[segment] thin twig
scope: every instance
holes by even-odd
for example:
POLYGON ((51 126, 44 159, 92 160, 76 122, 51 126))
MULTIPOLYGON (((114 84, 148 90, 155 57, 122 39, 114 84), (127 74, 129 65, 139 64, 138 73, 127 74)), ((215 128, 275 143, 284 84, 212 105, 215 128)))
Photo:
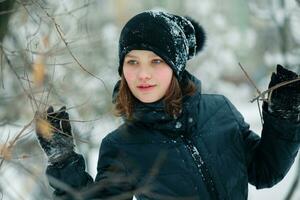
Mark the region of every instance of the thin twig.
MULTIPOLYGON (((105 200, 113 200, 126 199, 130 198, 135 194, 149 194, 151 193, 150 189, 151 183, 155 177, 156 176, 157 176, 161 167, 167 156, 167 152, 166 151, 162 151, 157 157, 154 161, 154 162, 152 166, 149 170, 147 175, 145 175, 146 179, 147 180, 143 181, 143 185, 131 191, 122 192, 122 194, 120 194, 113 196, 106 197, 105 200)), ((111 184, 113 186, 114 181, 112 177, 109 179, 104 179, 100 181, 102 182, 95 183, 92 185, 86 188, 81 193, 82 196, 91 198, 94 193, 101 191, 101 189, 109 188, 111 184)), ((131 182, 130 179, 134 179, 135 174, 129 177, 123 176, 125 177, 121 177, 117 176, 116 181, 120 182, 125 180, 127 182, 131 182)), ((161 198, 164 199, 168 199, 166 198, 161 198)))
MULTIPOLYGON (((259 95, 262 93, 260 91, 254 82, 250 77, 246 71, 240 63, 239 64, 239 65, 242 70, 247 78, 254 87, 259 95)), ((262 113, 260 107, 259 101, 257 99, 257 101, 259 112, 261 123, 263 126, 263 120, 262 113)))
POLYGON ((5 149, 7 149, 7 147, 6 147, 9 139, 9 135, 8 135, 5 142, 3 146, 3 149, 0 149, 1 150, 0 155, 3 155, 3 158, 0 159, 2 159, 0 163, 0 169, 3 164, 5 159, 4 153, 5 149))
POLYGON ((44 194, 48 194, 50 192, 48 192, 46 184, 42 181, 39 175, 35 169, 33 169, 26 167, 22 163, 18 162, 17 162, 14 160, 10 160, 9 163, 13 164, 18 168, 16 169, 21 169, 29 175, 29 176, 35 183, 40 185, 42 190, 44 194))
POLYGON ((17 78, 20 84, 20 85, 27 96, 31 101, 33 98, 33 96, 28 92, 27 91, 22 82, 20 77, 14 68, 11 62, 4 51, 3 52, 3 48, 2 50, 4 57, 5 58, 8 65, 13 72, 17 78))
MULTIPOLYGON (((75 138, 73 134, 71 135, 70 135, 55 127, 51 124, 49 122, 50 127, 52 131, 53 132, 55 132, 52 134, 60 134, 66 137, 72 138, 83 143, 89 144, 91 142, 80 138, 75 138)), ((41 113, 36 113, 35 115, 35 119, 39 119, 37 118, 43 119, 43 117, 41 113)), ((56 117, 52 117, 52 118, 57 119, 63 121, 69 121, 69 120, 57 118, 56 117)))
MULTIPOLYGON (((30 93, 33 98, 31 99, 33 102, 36 108, 38 105, 37 100, 35 99, 33 94, 33 90, 31 86, 31 81, 27 81, 28 86, 29 90, 30 93)), ((28 75, 26 71, 24 71, 25 74, 27 79, 29 80, 29 79, 28 75)), ((34 108, 32 106, 32 108, 34 112, 34 108)))
POLYGON ((265 100, 264 97, 267 93, 272 92, 274 91, 272 90, 278 89, 280 87, 290 84, 295 82, 300 81, 300 77, 297 78, 289 81, 285 81, 277 84, 264 91, 261 93, 256 97, 249 102, 253 102, 261 97, 264 99, 262 100, 265 100))
POLYGON ((244 73, 247 78, 255 88, 258 94, 261 94, 260 90, 258 88, 254 82, 250 77, 246 71, 245 70, 240 63, 238 63, 240 67, 244 73))
POLYGON ((91 4, 91 2, 87 2, 89 3, 86 3, 81 6, 65 12, 66 13, 60 13, 53 15, 53 17, 57 17, 71 14, 72 13, 87 7, 91 4))
POLYGON ((110 94, 110 93, 104 81, 100 78, 95 75, 86 69, 87 68, 83 66, 73 53, 70 48, 68 43, 64 37, 62 31, 61 27, 60 26, 52 16, 37 2, 32 1, 32 2, 37 4, 49 18, 53 23, 57 31, 59 36, 65 45, 68 51, 71 56, 82 70, 98 80, 102 83, 107 93, 110 94))
POLYGON ((29 127, 30 127, 34 120, 34 117, 28 124, 23 127, 23 128, 17 135, 13 140, 14 141, 11 141, 8 148, 10 148, 10 149, 14 146, 17 141, 22 135, 25 130, 29 127))

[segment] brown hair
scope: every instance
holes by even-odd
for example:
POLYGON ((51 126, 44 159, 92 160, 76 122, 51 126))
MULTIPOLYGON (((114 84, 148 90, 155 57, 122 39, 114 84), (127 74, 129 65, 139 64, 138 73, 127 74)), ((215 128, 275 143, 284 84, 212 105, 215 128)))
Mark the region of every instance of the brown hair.
MULTIPOLYGON (((194 94, 196 90, 196 86, 193 82, 189 80, 187 84, 185 86, 181 86, 178 81, 174 74, 173 74, 170 85, 163 100, 165 107, 165 111, 171 116, 177 116, 180 114, 182 106, 182 98, 185 94, 186 95, 190 96, 194 94)), ((122 116, 124 115, 127 119, 131 119, 133 114, 134 104, 137 100, 133 95, 131 92, 123 75, 121 77, 121 81, 119 91, 116 99, 115 106, 115 115, 118 116, 122 116)))

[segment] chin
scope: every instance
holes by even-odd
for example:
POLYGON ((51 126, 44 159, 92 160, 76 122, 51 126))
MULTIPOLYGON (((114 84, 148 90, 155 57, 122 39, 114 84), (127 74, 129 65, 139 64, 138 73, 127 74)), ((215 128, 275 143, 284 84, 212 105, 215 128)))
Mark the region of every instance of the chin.
POLYGON ((141 102, 146 103, 153 103, 159 100, 158 98, 138 98, 141 102))
POLYGON ((146 99, 148 100, 143 99, 139 99, 141 102, 146 103, 152 103, 157 101, 155 100, 150 100, 146 99))

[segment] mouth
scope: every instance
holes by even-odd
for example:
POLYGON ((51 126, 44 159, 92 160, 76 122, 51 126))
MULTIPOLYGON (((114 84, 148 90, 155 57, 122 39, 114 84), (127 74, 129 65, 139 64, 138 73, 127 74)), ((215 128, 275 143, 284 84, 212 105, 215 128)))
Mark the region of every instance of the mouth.
POLYGON ((144 84, 140 84, 142 85, 138 85, 137 88, 141 91, 148 91, 154 88, 156 85, 144 84))

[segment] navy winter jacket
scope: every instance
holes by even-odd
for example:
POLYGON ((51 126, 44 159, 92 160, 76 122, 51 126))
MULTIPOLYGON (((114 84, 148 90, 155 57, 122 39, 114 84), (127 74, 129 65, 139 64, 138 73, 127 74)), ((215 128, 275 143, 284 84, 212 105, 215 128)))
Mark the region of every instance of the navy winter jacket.
POLYGON ((65 162, 55 166, 48 166, 47 171, 51 185, 56 188, 55 195, 59 197, 65 197, 71 199, 107 199, 132 199, 133 194, 140 200, 197 199, 201 200, 218 199, 227 199, 238 200, 247 199, 248 191, 248 183, 255 185, 258 189, 271 187, 283 179, 293 163, 299 148, 300 138, 300 125, 273 116, 263 109, 263 129, 260 137, 249 129, 249 125, 245 123, 242 116, 227 98, 221 95, 201 94, 200 87, 200 82, 191 76, 192 80, 198 85, 198 91, 192 96, 183 97, 183 112, 176 120, 165 113, 163 103, 159 102, 148 104, 138 104, 135 110, 133 120, 127 121, 114 131, 110 133, 102 140, 97 168, 98 172, 94 182, 85 169, 83 156, 77 154, 65 162), (76 189, 72 193, 70 186, 76 189))

